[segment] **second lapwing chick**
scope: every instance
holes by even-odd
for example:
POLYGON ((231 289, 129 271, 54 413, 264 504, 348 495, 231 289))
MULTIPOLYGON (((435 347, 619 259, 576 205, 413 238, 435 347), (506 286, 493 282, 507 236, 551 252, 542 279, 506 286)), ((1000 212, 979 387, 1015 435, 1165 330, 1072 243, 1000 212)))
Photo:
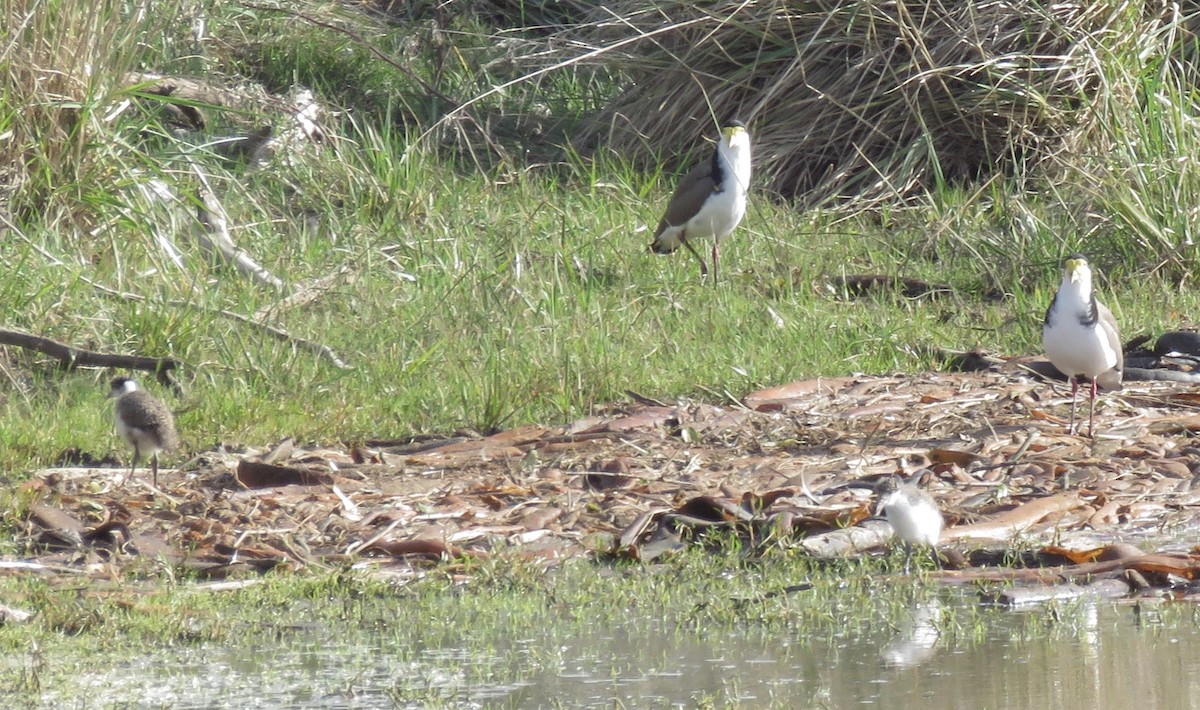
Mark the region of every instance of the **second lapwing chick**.
POLYGON ((699 164, 680 182, 657 227, 651 247, 652 252, 666 255, 684 245, 699 262, 702 277, 709 273, 703 258, 693 245, 695 241, 712 240, 712 275, 715 283, 718 266, 719 242, 736 228, 746 212, 748 187, 751 175, 751 150, 749 134, 741 121, 733 120, 722 126, 721 136, 710 159, 699 164))
POLYGON ((1094 437, 1094 411, 1098 385, 1108 389, 1118 389, 1122 386, 1123 368, 1123 353, 1114 316, 1095 296, 1091 269, 1085 256, 1075 254, 1066 259, 1061 283, 1046 313, 1043 326, 1043 344, 1048 359, 1070 382, 1072 397, 1071 415, 1068 432, 1074 434, 1076 430, 1076 416, 1078 377, 1086 377, 1090 383, 1089 410, 1089 435, 1094 437))
POLYGON ((139 461, 144 458, 151 461, 153 485, 157 488, 158 453, 174 448, 179 441, 172 413, 162 401, 145 391, 132 378, 118 377, 111 381, 111 389, 108 396, 115 399, 115 431, 134 451, 130 470, 124 482, 132 476, 139 461))
POLYGON ((905 549, 904 573, 909 573, 913 545, 928 546, 936 556, 936 548, 943 526, 943 519, 935 501, 929 494, 911 485, 901 483, 898 477, 888 476, 877 483, 875 489, 877 500, 875 515, 885 515, 895 534, 903 542, 905 549))

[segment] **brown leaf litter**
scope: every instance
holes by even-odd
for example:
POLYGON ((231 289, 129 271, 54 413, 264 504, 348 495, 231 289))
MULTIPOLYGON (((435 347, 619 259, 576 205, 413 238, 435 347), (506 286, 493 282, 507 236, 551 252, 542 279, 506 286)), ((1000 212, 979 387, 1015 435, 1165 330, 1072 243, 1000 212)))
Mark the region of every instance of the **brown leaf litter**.
POLYGON ((1055 587, 1028 598, 1182 586, 1196 577, 1200 559, 1189 540, 1200 512, 1200 451, 1191 434, 1200 428, 1200 400, 1180 384, 1134 383, 1101 399, 1096 441, 1064 433, 1069 393, 1011 371, 886 377, 862 376, 807 380, 750 394, 739 407, 686 402, 668 406, 644 398, 564 426, 525 426, 499 433, 329 448, 296 448, 288 441, 265 452, 206 452, 181 471, 162 471, 157 492, 141 474, 121 489, 121 468, 63 468, 40 471, 27 485, 35 494, 24 524, 32 559, 0 561, 10 574, 42 573, 53 579, 110 580, 158 560, 212 580, 273 569, 365 567, 404 579, 432 566, 503 553, 552 561, 592 555, 651 560, 705 538, 712 530, 738 535, 754 550, 778 544, 821 560, 860 553, 885 546, 892 533, 886 522, 870 515, 871 486, 879 476, 897 474, 919 482, 938 502, 948 522, 940 546, 946 568, 934 576, 948 583, 1001 579, 1055 587), (1026 540, 1032 552, 1013 554, 1016 540, 1026 540), (1157 551, 1146 555, 1126 544, 1132 540, 1157 551))

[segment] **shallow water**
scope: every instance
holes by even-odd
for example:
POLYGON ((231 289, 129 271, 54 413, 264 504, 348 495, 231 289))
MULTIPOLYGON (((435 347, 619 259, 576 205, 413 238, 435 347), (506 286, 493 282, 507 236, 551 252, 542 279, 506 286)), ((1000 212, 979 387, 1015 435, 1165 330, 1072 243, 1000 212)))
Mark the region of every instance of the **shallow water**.
POLYGON ((98 707, 116 704, 129 707, 228 708, 508 707, 634 708, 718 706, 762 707, 1001 708, 1200 708, 1200 624, 1189 610, 1166 615, 1136 611, 1132 605, 1090 604, 1059 614, 1044 608, 1021 612, 989 610, 972 629, 957 628, 943 601, 929 600, 913 607, 879 629, 848 629, 844 639, 807 640, 801 630, 771 635, 751 629, 718 632, 670 631, 644 619, 621 628, 563 636, 550 629, 530 629, 505 642, 420 649, 398 645, 385 626, 371 631, 301 629, 270 645, 179 647, 132 658, 94 659, 68 687, 43 687, 36 700, 48 706, 98 707))

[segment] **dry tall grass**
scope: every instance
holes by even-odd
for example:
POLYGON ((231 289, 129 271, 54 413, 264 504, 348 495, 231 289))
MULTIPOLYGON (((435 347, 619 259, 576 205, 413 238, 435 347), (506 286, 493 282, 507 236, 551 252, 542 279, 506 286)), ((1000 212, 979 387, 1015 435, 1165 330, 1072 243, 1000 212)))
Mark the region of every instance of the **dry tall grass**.
MULTIPOLYGON (((65 0, 57 3, 40 0, 12 0, 0 6, 0 123, 5 127, 0 145, 0 202, 6 209, 0 216, 22 222, 21 213, 36 214, 42 222, 54 219, 45 213, 53 194, 93 188, 97 177, 109 170, 111 151, 104 149, 105 126, 121 114, 121 98, 113 95, 125 75, 145 53, 146 37, 156 37, 164 30, 151 11, 154 5, 146 0, 127 2, 119 0, 65 0), (11 218, 8 209, 18 214, 11 218)), ((63 201, 54 207, 71 210, 63 201)))
POLYGON ((631 0, 613 5, 592 22, 559 36, 576 51, 581 47, 629 78, 628 88, 592 122, 581 138, 646 160, 671 155, 713 133, 714 121, 735 115, 750 123, 756 139, 756 170, 769 189, 807 204, 865 204, 909 198, 937 184, 1016 173, 1061 149, 1067 137, 1088 118, 1080 113, 1103 83, 1104 64, 1160 22, 1155 10, 1136 4, 1114 2, 1056 3, 1021 0, 905 2, 870 0, 771 1, 657 2, 652 8, 631 0))

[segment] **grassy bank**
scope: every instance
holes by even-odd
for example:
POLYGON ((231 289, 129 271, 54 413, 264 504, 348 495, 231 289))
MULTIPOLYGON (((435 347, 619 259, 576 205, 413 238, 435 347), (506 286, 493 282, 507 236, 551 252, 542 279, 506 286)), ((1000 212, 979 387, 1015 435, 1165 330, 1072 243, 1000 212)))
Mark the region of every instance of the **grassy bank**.
MULTIPOLYGON (((3 248, 19 274, 5 289, 9 326, 107 351, 174 356, 184 361, 184 398, 170 396, 188 451, 220 444, 263 444, 288 435, 322 442, 387 438, 467 427, 484 432, 525 422, 570 420, 630 390, 669 400, 680 394, 727 402, 762 387, 816 375, 915 371, 935 366, 925 348, 969 349, 978 345, 999 353, 1030 354, 1039 348, 1040 320, 1057 280, 1056 255, 1079 245, 1050 231, 1027 237, 1045 260, 996 262, 957 235, 959 216, 908 212, 889 217, 887 227, 796 213, 760 200, 725 251, 726 274, 716 288, 698 281, 695 262, 684 252, 665 259, 647 253, 648 232, 665 191, 635 174, 603 171, 604 182, 527 174, 502 187, 485 177, 463 177, 428 163, 412 170, 407 186, 391 191, 379 217, 355 206, 371 199, 352 185, 342 215, 326 214, 320 234, 243 233, 239 243, 295 283, 347 270, 314 304, 270 312, 275 296, 195 257, 181 269, 163 261, 150 236, 128 227, 79 265, 76 239, 53 252, 62 264, 48 263, 39 249, 10 235, 3 248), (921 278, 961 289, 957 295, 914 302, 892 293, 852 300, 836 283, 839 275, 879 272, 921 278), (348 370, 216 314, 219 309, 251 314, 265 307, 268 323, 331 347, 354 368, 348 370), (135 303, 106 296, 84 279, 148 298, 135 303), (424 214, 414 220, 396 213, 417 205, 424 214), (997 287, 1006 293, 999 301, 983 294, 997 287)), ((0 462, 10 471, 48 463, 69 447, 100 457, 113 450, 109 406, 103 399, 108 371, 62 372, 30 356, 9 351, 0 462)), ((1120 282, 1103 287, 1128 334, 1186 324, 1196 298, 1167 280, 1136 280, 1113 263, 1120 282)), ((240 213, 247 222, 267 223, 269 206, 259 203, 240 213)))
MULTIPOLYGON (((862 210, 797 210, 759 189, 745 223, 727 245, 723 281, 701 284, 690 256, 654 257, 645 245, 687 155, 662 155, 662 171, 645 171, 602 147, 591 155, 556 149, 589 114, 620 90, 620 74, 570 65, 494 94, 489 88, 523 75, 513 61, 540 34, 489 25, 480 17, 384 19, 313 5, 299 14, 234 3, 124 12, 120 4, 103 5, 98 27, 83 4, 66 3, 53 18, 33 4, 10 27, 6 92, 0 100, 9 201, 0 253, 8 273, 0 288, 4 325, 98 350, 178 357, 185 395, 173 398, 188 454, 217 444, 261 444, 288 435, 324 443, 571 419, 630 390, 667 400, 682 394, 728 402, 760 387, 817 375, 911 371, 930 367, 929 347, 1031 354, 1039 348, 1039 324, 1063 254, 1083 248, 1107 276, 1101 286, 1129 335, 1186 325, 1197 301, 1190 291, 1189 205, 1199 203, 1191 155, 1196 138, 1178 59, 1137 65, 1114 46, 1110 70, 1088 113, 1108 117, 1083 145, 1029 174, 993 178, 983 185, 942 185, 919 199, 862 210), (324 145, 288 152, 254 173, 179 139, 125 73, 136 69, 254 81, 282 91, 293 78, 314 87, 326 113, 324 145), (229 216, 236 243, 287 284, 282 292, 256 285, 196 248, 188 216, 199 163, 229 216), (957 293, 932 302, 884 294, 853 300, 837 284, 838 276, 878 272, 949 284, 957 293), (331 348, 352 366, 349 370, 220 312, 245 316, 331 348), (447 100, 483 96, 458 123, 439 123, 447 100), (282 297, 328 277, 325 290, 309 303, 289 305, 282 297), (419 60, 398 64, 402 49, 419 60)), ((4 355, 0 465, 13 479, 73 448, 99 458, 114 450, 101 371, 63 372, 38 356, 10 349, 4 355)), ((254 125, 254 116, 208 107, 210 135, 254 125)))
MULTIPOLYGON (((67 2, 14 2, 0 16, 0 314, 0 325, 96 350, 178 358, 181 396, 148 384, 175 409, 184 445, 170 464, 217 446, 264 446, 289 435, 303 442, 338 443, 571 420, 633 392, 669 401, 681 395, 728 404, 759 388, 815 376, 919 371, 937 366, 935 349, 1031 354, 1040 349, 1040 327, 1064 254, 1083 249, 1101 271, 1100 288, 1127 337, 1190 325, 1198 306, 1191 239, 1200 192, 1186 22, 1174 37, 1158 19, 1125 17, 1119 37, 1141 39, 1147 47, 1111 46, 1086 93, 1069 97, 1087 125, 1062 139, 1053 155, 972 180, 942 180, 926 165, 924 188, 856 204, 800 207, 756 184, 747 218, 723 250, 721 282, 703 283, 689 254, 650 255, 650 235, 677 179, 697 156, 678 144, 632 156, 615 144, 569 145, 631 82, 626 65, 581 62, 533 75, 562 57, 534 60, 550 32, 479 15, 368 16, 356 8, 308 4, 283 10, 242 3, 67 2), (256 170, 218 156, 212 139, 289 119, 279 105, 296 84, 314 90, 324 139, 289 148, 256 170), (133 71, 214 79, 222 87, 242 87, 224 109, 204 104, 209 125, 200 136, 175 134, 173 120, 133 71), (228 215, 232 238, 286 287, 263 287, 201 251, 195 238, 197 171, 203 174, 228 215), (877 273, 951 286, 952 293, 917 300, 887 291, 854 298, 838 282, 842 276, 877 273), (294 339, 326 345, 350 366, 344 368, 294 339), (293 340, 275 338, 237 317, 289 332, 293 340)), ((30 626, 0 626, 0 645, 11 652, 4 683, 28 700, 78 669, 58 660, 118 651, 291 638, 300 617, 320 628, 383 628, 414 649, 475 643, 483 656, 511 624, 540 628, 553 616, 575 626, 652 618, 695 632, 746 627, 830 640, 857 618, 867 634, 892 624, 911 590, 872 581, 873 570, 727 563, 734 555, 673 561, 660 572, 580 565, 545 576, 541 569, 469 568, 467 591, 452 573, 400 589, 350 575, 268 576, 263 585, 228 594, 194 592, 148 562, 154 593, 67 586, 26 578, 0 582, 4 602, 40 613, 30 626), (815 582, 812 595, 765 596, 802 579, 815 582), (396 607, 424 624, 394 625, 396 607)), ((106 383, 114 371, 62 369, 39 354, 0 349, 0 480, 12 486, 53 461, 128 455, 113 435, 106 383)), ((942 633, 974 634, 973 606, 964 605, 942 633)), ((27 542, 13 533, 0 552, 19 555, 27 542)))

